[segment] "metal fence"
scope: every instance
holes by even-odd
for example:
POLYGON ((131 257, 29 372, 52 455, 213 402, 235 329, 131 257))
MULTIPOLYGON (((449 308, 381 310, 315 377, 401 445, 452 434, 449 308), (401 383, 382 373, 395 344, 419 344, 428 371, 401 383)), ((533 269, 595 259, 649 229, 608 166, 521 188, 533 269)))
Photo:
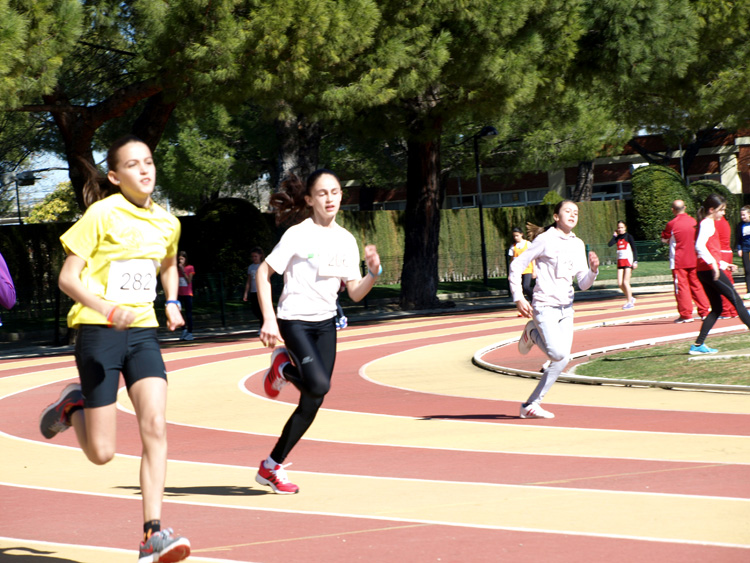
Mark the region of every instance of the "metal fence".
MULTIPOLYGON (((18 288, 18 302, 14 310, 0 312, 5 326, 0 331, 0 343, 19 339, 41 341, 57 344, 67 344, 69 337, 65 318, 73 302, 68 297, 60 292, 55 275, 45 276, 43 286, 32 288, 18 288)), ((243 301, 245 278, 217 273, 204 273, 198 272, 193 279, 194 297, 193 301, 195 330, 199 331, 211 328, 233 327, 257 328, 257 321, 247 303, 243 301)), ((438 278, 440 282, 456 282, 483 279, 481 253, 454 255, 440 255, 438 262, 438 278)), ((403 256, 381 256, 383 272, 377 285, 389 285, 400 284, 403 265, 403 256)), ((668 259, 666 246, 658 242, 636 242, 639 261, 668 259)), ((508 258, 502 252, 494 252, 487 255, 489 278, 507 278, 508 258)), ((604 264, 616 264, 616 248, 602 244, 587 247, 596 252, 604 264)), ((163 292, 159 292, 155 306, 161 328, 165 325, 163 292)), ((272 288, 275 299, 281 294, 283 278, 275 274, 272 279, 272 288)), ((363 261, 361 265, 363 275, 368 271, 363 261)))

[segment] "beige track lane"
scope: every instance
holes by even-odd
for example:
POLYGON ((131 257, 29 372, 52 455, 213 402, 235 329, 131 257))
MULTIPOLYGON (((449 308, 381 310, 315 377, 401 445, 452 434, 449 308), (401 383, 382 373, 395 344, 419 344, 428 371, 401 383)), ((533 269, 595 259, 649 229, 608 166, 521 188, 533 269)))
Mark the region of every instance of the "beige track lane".
MULTIPOLYGON (((307 439, 368 444, 484 451, 645 459, 718 463, 750 463, 750 437, 669 434, 546 427, 529 425, 465 422, 452 420, 424 419, 332 410, 324 407, 319 413, 314 424, 306 434, 307 439)), ((213 363, 210 367, 187 368, 171 374, 168 418, 171 422, 264 435, 277 435, 295 406, 246 393, 239 388, 245 373, 255 373, 258 378, 267 364, 263 355, 250 358, 213 363), (207 409, 205 405, 221 405, 221 409, 207 409)), ((120 404, 126 409, 131 410, 126 394, 120 393, 120 404)), ((284 393, 296 393, 292 389, 284 393)))
MULTIPOLYGON (((255 468, 169 461, 166 502, 203 504, 241 509, 263 509, 497 528, 507 528, 566 533, 601 534, 611 536, 750 546, 750 532, 746 525, 750 515, 750 501, 741 499, 709 498, 674 495, 577 490, 529 486, 514 486, 474 483, 425 481, 295 472, 294 479, 304 494, 289 496, 274 495, 198 494, 199 489, 211 491, 249 486, 263 490, 253 482, 255 468), (544 511, 528 510, 528 506, 544 506, 544 511)), ((0 473, 2 482, 32 487, 137 499, 139 458, 119 455, 105 467, 93 466, 78 450, 3 437, 0 441, 3 451, 8 453, 0 473), (50 462, 56 466, 55 473, 48 470, 50 462)))

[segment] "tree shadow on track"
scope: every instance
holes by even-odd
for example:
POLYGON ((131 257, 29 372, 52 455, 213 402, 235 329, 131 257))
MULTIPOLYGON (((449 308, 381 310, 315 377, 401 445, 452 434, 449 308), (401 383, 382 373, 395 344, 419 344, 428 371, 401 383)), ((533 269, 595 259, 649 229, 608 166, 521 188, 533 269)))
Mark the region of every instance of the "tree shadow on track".
POLYGON ((76 561, 67 558, 63 558, 56 556, 54 551, 43 551, 26 547, 11 547, 0 549, 0 562, 7 563, 77 563, 76 561), (9 553, 11 552, 20 552, 18 553, 9 553))
MULTIPOLYGON (((266 490, 254 489, 250 487, 242 486, 196 486, 192 487, 165 487, 164 492, 165 496, 173 497, 177 497, 193 495, 220 496, 259 496, 273 493, 266 490)), ((136 486, 122 486, 116 488, 127 490, 131 490, 140 494, 140 487, 136 486)))
POLYGON ((444 419, 461 420, 507 420, 518 419, 519 415, 495 414, 468 414, 464 415, 429 415, 418 418, 418 420, 444 419))

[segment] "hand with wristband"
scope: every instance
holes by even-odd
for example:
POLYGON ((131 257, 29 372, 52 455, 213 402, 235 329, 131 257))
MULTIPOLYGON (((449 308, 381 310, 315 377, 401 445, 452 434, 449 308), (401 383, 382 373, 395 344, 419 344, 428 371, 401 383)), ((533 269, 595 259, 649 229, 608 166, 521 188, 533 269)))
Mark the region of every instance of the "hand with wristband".
POLYGON ((111 305, 107 304, 110 308, 106 315, 106 319, 109 326, 118 330, 125 330, 129 328, 131 324, 135 321, 136 315, 134 311, 128 308, 117 305, 111 305))
POLYGON ((184 325, 184 320, 182 316, 181 309, 182 309, 180 301, 175 299, 167 299, 165 303, 165 311, 167 318, 167 325, 170 330, 173 330, 178 327, 184 325))
POLYGON ((377 252, 375 245, 365 245, 365 261, 367 265, 369 275, 376 279, 383 273, 382 265, 380 262, 380 258, 377 252))

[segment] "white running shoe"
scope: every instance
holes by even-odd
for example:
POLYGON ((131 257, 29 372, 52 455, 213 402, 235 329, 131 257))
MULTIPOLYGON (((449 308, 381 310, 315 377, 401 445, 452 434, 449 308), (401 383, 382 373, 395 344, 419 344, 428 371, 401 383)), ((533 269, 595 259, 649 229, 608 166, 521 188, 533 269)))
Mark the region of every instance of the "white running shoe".
POLYGON ((521 405, 520 412, 520 418, 525 419, 541 418, 544 419, 552 419, 556 416, 554 414, 544 409, 537 403, 532 403, 526 406, 521 405))
POLYGON ((531 331, 535 328, 534 321, 529 321, 526 325, 522 334, 518 342, 518 350, 522 355, 526 355, 534 345, 534 341, 531 337, 531 331))

